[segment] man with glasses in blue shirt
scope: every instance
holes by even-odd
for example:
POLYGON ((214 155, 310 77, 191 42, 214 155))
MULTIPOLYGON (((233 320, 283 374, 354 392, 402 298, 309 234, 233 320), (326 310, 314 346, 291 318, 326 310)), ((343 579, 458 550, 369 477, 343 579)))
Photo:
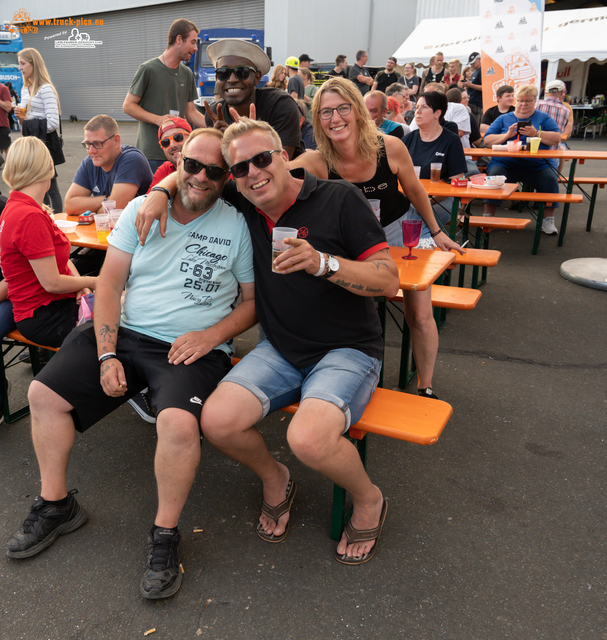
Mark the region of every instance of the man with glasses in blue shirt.
POLYGON ((216 70, 216 84, 221 100, 207 108, 206 125, 218 128, 223 131, 235 121, 229 109, 234 109, 238 115, 248 117, 254 108, 256 120, 265 121, 273 127, 280 137, 283 147, 291 159, 304 152, 305 148, 302 142, 299 124, 299 110, 295 101, 284 91, 271 87, 256 88, 262 76, 270 70, 271 62, 263 50, 255 44, 232 38, 224 38, 210 45, 207 49, 207 54, 216 70))
POLYGON ((132 199, 147 192, 153 177, 148 161, 140 150, 129 145, 121 145, 120 135, 116 121, 108 115, 97 115, 84 126, 84 139, 82 143, 89 156, 83 160, 65 197, 65 211, 71 215, 77 215, 89 210, 94 213, 103 211, 103 201, 108 200, 116 201, 116 209, 124 209, 132 199))

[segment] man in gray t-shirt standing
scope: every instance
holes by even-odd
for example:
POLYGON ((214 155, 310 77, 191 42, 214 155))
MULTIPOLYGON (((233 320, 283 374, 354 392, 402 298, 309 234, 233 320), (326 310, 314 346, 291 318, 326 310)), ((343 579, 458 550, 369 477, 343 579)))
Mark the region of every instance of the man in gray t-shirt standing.
POLYGON ((349 79, 354 82, 364 96, 370 89, 373 83, 373 79, 370 75, 369 71, 364 68, 364 64, 366 64, 368 57, 367 52, 363 50, 359 50, 356 55, 356 62, 349 71, 349 79))
POLYGON ((124 112, 140 122, 136 145, 145 154, 153 173, 166 159, 162 150, 158 143, 158 127, 167 119, 173 116, 178 116, 184 118, 197 127, 205 127, 205 119, 203 114, 198 112, 193 102, 197 97, 195 81, 192 71, 181 62, 188 62, 197 49, 198 30, 195 24, 185 18, 174 21, 169 30, 167 48, 160 56, 147 61, 138 68, 123 104, 124 112))

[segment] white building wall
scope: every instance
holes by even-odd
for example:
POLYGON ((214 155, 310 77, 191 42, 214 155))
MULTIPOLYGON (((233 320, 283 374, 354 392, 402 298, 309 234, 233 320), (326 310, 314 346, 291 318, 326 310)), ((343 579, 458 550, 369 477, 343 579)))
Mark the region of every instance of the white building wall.
POLYGON ((417 5, 417 9, 415 23, 416 27, 423 19, 431 19, 457 17, 475 16, 479 15, 479 0, 420 0, 417 5))
POLYGON ((292 0, 265 0, 265 43, 272 47, 274 64, 283 64, 287 57, 306 53, 318 62, 332 62, 339 53, 347 55, 349 64, 355 63, 355 53, 361 49, 367 50, 369 55, 368 65, 382 66, 415 28, 415 16, 418 0, 401 0, 397 3, 390 0, 355 0, 346 5, 336 0, 307 0, 304 10, 300 1, 292 0))
MULTIPOLYGON (((300 0, 265 0, 265 10, 266 44, 273 47, 273 59, 276 64, 284 62, 288 56, 307 53, 318 62, 333 62, 337 54, 346 54, 351 65, 355 60, 356 50, 365 49, 369 52, 369 65, 383 65, 413 30, 418 22, 416 15, 419 11, 418 5, 441 2, 446 6, 446 0, 355 0, 346 4, 341 0, 308 0, 303 6, 300 0)), ((41 19, 85 16, 91 20, 96 14, 170 3, 165 0, 56 0, 0 0, 0 21, 11 21, 16 11, 25 9, 33 19, 41 19)), ((448 7, 452 12, 461 3, 467 3, 471 0, 456 0, 448 7)), ((177 16, 180 2, 174 1, 177 16)), ((467 15, 463 13, 447 14, 443 12, 438 15, 467 15)))

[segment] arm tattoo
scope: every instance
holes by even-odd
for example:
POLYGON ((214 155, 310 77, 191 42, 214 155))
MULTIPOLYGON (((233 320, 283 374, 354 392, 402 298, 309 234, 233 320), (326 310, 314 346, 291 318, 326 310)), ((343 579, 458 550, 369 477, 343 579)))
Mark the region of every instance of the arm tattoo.
POLYGON ((379 270, 381 268, 389 269, 388 264, 387 265, 385 261, 373 261, 374 266, 375 265, 377 270, 379 270))
POLYGON ((98 341, 100 345, 104 343, 108 343, 110 344, 102 347, 104 352, 109 350, 109 348, 115 346, 115 337, 119 328, 117 324, 113 330, 108 324, 101 324, 98 330, 98 341))
POLYGON ((108 362, 105 362, 104 364, 103 362, 100 371, 100 377, 102 377, 110 370, 111 366, 108 362))
POLYGON ((383 289, 382 288, 378 288, 366 287, 366 291, 371 293, 378 294, 382 293, 383 291, 383 289))

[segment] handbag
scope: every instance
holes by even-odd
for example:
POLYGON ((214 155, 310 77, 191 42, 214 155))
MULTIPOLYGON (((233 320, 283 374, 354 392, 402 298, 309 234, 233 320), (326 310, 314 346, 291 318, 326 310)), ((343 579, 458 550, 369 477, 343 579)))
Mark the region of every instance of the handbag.
POLYGON ((22 121, 22 136, 32 136, 36 137, 45 143, 50 153, 55 166, 65 163, 65 157, 62 150, 63 144, 63 137, 58 135, 57 131, 47 132, 47 122, 46 118, 34 118, 22 121))

